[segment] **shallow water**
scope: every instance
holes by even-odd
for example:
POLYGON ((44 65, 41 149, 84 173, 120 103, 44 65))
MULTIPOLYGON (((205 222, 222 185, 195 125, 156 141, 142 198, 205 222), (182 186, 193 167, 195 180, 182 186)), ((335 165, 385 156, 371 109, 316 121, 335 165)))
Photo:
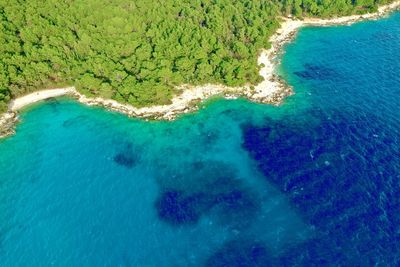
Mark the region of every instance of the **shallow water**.
POLYGON ((52 100, 29 108, 24 112, 15 136, 0 141, 0 266, 259 266, 362 265, 395 266, 400 263, 400 78, 400 13, 376 22, 365 22, 348 27, 308 28, 301 31, 296 41, 287 46, 280 71, 295 88, 296 94, 280 107, 263 106, 242 100, 211 100, 197 113, 184 116, 175 122, 147 122, 84 106, 67 99, 52 100))

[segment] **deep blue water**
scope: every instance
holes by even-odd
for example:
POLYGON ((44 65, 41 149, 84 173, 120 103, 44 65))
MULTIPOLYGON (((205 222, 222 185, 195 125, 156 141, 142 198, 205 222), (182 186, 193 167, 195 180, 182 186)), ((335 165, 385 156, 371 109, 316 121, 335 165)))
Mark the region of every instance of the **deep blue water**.
POLYGON ((296 40, 287 46, 280 71, 297 92, 278 108, 241 101, 212 100, 197 113, 184 116, 175 122, 149 122, 128 118, 96 108, 86 107, 66 99, 51 100, 29 108, 23 114, 15 136, 0 141, 0 266, 323 266, 398 266, 400 261, 400 43, 400 13, 387 19, 360 23, 348 27, 308 28, 301 30, 296 40))

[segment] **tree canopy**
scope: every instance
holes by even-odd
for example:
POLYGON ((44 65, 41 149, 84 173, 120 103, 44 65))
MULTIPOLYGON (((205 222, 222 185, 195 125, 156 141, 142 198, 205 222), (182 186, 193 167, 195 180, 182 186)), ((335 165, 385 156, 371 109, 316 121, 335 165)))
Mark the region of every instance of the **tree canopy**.
POLYGON ((268 40, 279 25, 278 16, 292 14, 299 16, 311 15, 325 17, 336 15, 345 15, 375 10, 378 4, 390 2, 386 0, 220 0, 77 0, 0 0, 0 111, 5 111, 10 99, 38 89, 64 85, 75 85, 80 92, 90 96, 101 96, 137 106, 168 103, 173 95, 175 86, 185 83, 197 85, 207 83, 220 83, 232 86, 242 85, 247 83, 256 84, 262 80, 258 73, 257 58, 260 48, 269 48, 268 40))

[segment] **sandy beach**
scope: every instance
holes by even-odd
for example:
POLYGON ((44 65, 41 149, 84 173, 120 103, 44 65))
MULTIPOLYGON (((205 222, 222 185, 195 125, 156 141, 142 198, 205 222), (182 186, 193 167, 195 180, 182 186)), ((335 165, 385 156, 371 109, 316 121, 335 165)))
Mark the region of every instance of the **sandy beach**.
POLYGON ((61 88, 44 90, 35 92, 25 96, 17 98, 17 99, 11 101, 9 107, 10 111, 16 111, 26 106, 46 99, 60 96, 65 95, 71 93, 75 91, 75 87, 69 87, 65 88, 61 88))
POLYGON ((71 95, 80 102, 92 106, 102 106, 110 110, 120 112, 130 116, 149 118, 170 120, 175 119, 178 114, 190 112, 197 108, 196 104, 212 96, 220 95, 229 98, 245 97, 252 101, 262 103, 279 105, 286 96, 293 94, 292 88, 275 73, 275 68, 278 63, 276 59, 282 48, 285 44, 293 40, 299 29, 305 26, 316 26, 349 25, 358 21, 378 18, 400 7, 400 0, 391 4, 380 7, 376 13, 357 15, 327 19, 307 18, 302 20, 290 18, 282 18, 281 26, 277 31, 270 39, 271 49, 261 51, 260 55, 257 63, 264 66, 260 69, 260 74, 265 80, 254 87, 249 85, 240 87, 229 87, 222 85, 209 84, 198 86, 182 85, 178 88, 182 93, 174 97, 171 104, 139 108, 126 104, 121 104, 114 100, 99 98, 90 98, 81 94, 73 87, 49 89, 38 91, 22 97, 17 98, 10 103, 8 112, 0 116, 0 137, 13 133, 12 126, 18 119, 17 112, 22 108, 33 103, 50 98, 66 95, 71 95))

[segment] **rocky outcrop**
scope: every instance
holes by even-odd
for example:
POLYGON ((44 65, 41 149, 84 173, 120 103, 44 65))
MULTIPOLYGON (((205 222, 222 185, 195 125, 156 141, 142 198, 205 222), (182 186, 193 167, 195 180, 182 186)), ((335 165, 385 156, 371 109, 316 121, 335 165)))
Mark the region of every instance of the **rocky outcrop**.
POLYGON ((5 136, 13 135, 15 132, 15 127, 17 120, 18 122, 18 117, 16 113, 14 112, 7 112, 0 117, 0 138, 7 137, 5 136))

